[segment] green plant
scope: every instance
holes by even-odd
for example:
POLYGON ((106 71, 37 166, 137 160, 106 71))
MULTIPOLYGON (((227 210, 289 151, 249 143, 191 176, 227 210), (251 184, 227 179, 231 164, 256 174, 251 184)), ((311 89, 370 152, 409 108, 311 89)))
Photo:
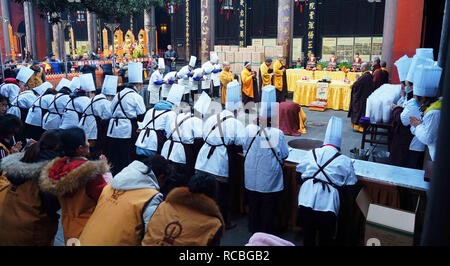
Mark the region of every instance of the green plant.
POLYGON ((339 66, 337 66, 341 71, 343 68, 344 67, 348 70, 350 70, 352 66, 350 63, 346 62, 343 62, 337 65, 339 66))
POLYGON ((319 61, 318 63, 317 61, 316 67, 317 69, 320 65, 321 67, 321 68, 325 70, 328 66, 328 65, 327 63, 323 61, 319 61))

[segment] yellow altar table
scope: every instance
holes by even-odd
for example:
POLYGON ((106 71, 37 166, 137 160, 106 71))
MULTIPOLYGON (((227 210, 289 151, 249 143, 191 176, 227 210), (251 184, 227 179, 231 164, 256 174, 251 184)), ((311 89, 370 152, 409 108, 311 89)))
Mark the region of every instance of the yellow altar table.
MULTIPOLYGON (((333 81, 329 84, 328 93, 328 103, 327 107, 328 109, 348 111, 350 103, 351 97, 351 92, 353 83, 347 84, 341 81, 333 81)), ((295 87, 294 92, 293 101, 303 106, 309 106, 311 102, 316 101, 317 85, 318 80, 310 80, 306 81, 298 80, 295 87)))
MULTIPOLYGON (((309 71, 304 69, 287 69, 286 72, 287 79, 288 91, 295 91, 296 86, 296 82, 306 76, 310 79, 313 79, 313 71, 309 71)), ((335 81, 342 81, 345 77, 345 73, 341 71, 315 71, 314 75, 314 79, 322 79, 328 77, 335 81)), ((348 72, 347 77, 351 82, 355 82, 357 80, 356 76, 358 75, 361 76, 362 72, 348 72)))

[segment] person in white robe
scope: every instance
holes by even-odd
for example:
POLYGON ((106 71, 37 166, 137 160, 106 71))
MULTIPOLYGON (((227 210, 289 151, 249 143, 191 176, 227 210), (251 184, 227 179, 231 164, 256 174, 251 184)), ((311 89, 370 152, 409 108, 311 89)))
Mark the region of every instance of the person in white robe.
POLYGON ((283 178, 283 172, 282 168, 285 160, 289 154, 289 148, 286 141, 284 133, 279 129, 271 126, 271 121, 277 117, 278 104, 276 101, 276 87, 270 85, 264 87, 262 91, 262 97, 259 121, 258 125, 252 124, 248 125, 245 130, 245 139, 243 147, 245 156, 244 163, 244 179, 246 191, 248 196, 249 210, 249 232, 254 233, 259 232, 274 233, 274 220, 282 191, 284 187, 283 178))
POLYGON ((414 78, 414 97, 424 112, 423 117, 410 115, 411 131, 419 141, 426 145, 427 145, 431 159, 434 161, 436 158, 436 148, 438 137, 442 103, 442 99, 437 99, 439 85, 443 69, 436 64, 431 66, 421 65, 417 68, 414 78))
POLYGON ((411 99, 413 96, 412 91, 409 91, 409 89, 406 85, 406 79, 412 60, 412 58, 410 58, 406 55, 405 55, 395 62, 395 66, 397 67, 399 79, 401 83, 401 96, 399 100, 398 100, 396 104, 392 104, 391 108, 392 110, 396 108, 397 106, 401 107, 405 106, 407 101, 411 99))
POLYGON ((84 129, 90 144, 90 153, 92 158, 97 158, 101 155, 107 153, 107 147, 106 143, 107 137, 107 131, 109 120, 112 116, 111 103, 117 93, 118 77, 119 76, 105 75, 105 77, 101 93, 92 98, 88 106, 84 110, 79 125, 80 128, 84 129))
POLYGON ((168 138, 162 149, 161 155, 168 160, 174 165, 175 175, 167 180, 168 189, 187 185, 190 179, 195 173, 195 164, 198 153, 203 143, 202 133, 203 123, 202 116, 206 115, 212 99, 205 93, 203 93, 194 106, 194 110, 198 112, 200 118, 194 114, 189 110, 186 112, 178 114, 176 118, 171 123, 167 124, 166 132, 169 132, 168 138))
MULTIPOLYGON (((414 78, 416 75, 418 65, 426 65, 430 66, 436 64, 430 57, 423 53, 424 49, 418 48, 420 49, 416 49, 416 54, 413 58, 410 65, 406 79, 405 77, 408 91, 414 94, 415 86, 414 82, 414 78)), ((407 160, 406 167, 416 169, 422 169, 425 155, 426 145, 419 140, 415 135, 410 143, 409 150, 407 155, 407 160)), ((404 126, 410 126, 410 116, 418 117, 422 117, 424 110, 421 110, 421 105, 418 103, 416 98, 412 98, 404 103, 404 108, 400 116, 401 121, 404 126)))
POLYGON ((43 119, 43 126, 42 126, 44 130, 57 129, 60 127, 61 121, 65 107, 70 100, 70 96, 71 92, 70 87, 70 81, 64 78, 60 82, 56 88, 57 94, 53 98, 48 107, 48 111, 45 115, 43 119))
POLYGON ((215 68, 212 62, 210 60, 202 65, 202 68, 204 73, 203 78, 204 80, 201 81, 201 92, 206 92, 209 96, 211 93, 211 77, 212 73, 215 69, 215 68))
POLYGON ((32 104, 28 111, 25 121, 24 128, 25 133, 25 137, 31 139, 38 141, 44 132, 44 129, 42 129, 42 124, 43 118, 45 114, 48 110, 48 108, 56 92, 53 88, 53 85, 49 82, 45 82, 36 88, 32 89, 39 95, 32 104))
POLYGON ((219 59, 216 53, 213 53, 212 52, 210 61, 213 65, 214 69, 211 74, 212 86, 213 86, 212 97, 216 98, 216 99, 220 97, 219 92, 221 83, 220 82, 220 73, 222 70, 223 66, 220 64, 219 63, 219 59))
POLYGON ((334 235, 340 206, 339 188, 343 186, 350 186, 355 185, 357 181, 352 160, 348 157, 340 153, 342 141, 342 132, 343 124, 342 119, 333 116, 329 121, 324 141, 324 147, 309 151, 297 166, 296 171, 301 175, 302 183, 298 196, 299 215, 303 224, 304 240, 304 246, 314 246, 317 231, 319 235, 319 245, 327 246, 332 244, 332 239, 334 235))
POLYGON ((217 181, 217 201, 225 222, 227 230, 233 228, 236 224, 230 220, 228 206, 228 199, 230 184, 230 178, 236 178, 237 173, 234 172, 235 168, 230 166, 234 165, 239 162, 238 155, 242 150, 245 128, 241 122, 237 119, 237 112, 242 106, 240 94, 241 87, 237 81, 228 83, 226 99, 226 109, 219 113, 213 115, 207 119, 203 126, 203 138, 205 143, 200 150, 196 161, 195 168, 198 172, 203 172, 215 176, 217 181))
POLYGON ((171 123, 176 118, 176 114, 173 110, 174 106, 179 106, 184 93, 184 87, 174 83, 168 96, 167 101, 163 100, 159 101, 152 109, 148 110, 144 118, 144 120, 139 127, 140 133, 136 143, 137 148, 136 153, 141 156, 149 157, 157 154, 161 154, 161 151, 169 133, 166 131, 167 125, 171 123))
POLYGON ((143 120, 146 109, 143 98, 139 94, 143 87, 143 78, 142 74, 143 68, 142 63, 129 62, 128 67, 128 75, 129 81, 128 85, 115 96, 111 104, 111 110, 112 116, 110 120, 107 132, 108 142, 108 149, 109 153, 107 156, 113 167, 112 170, 113 175, 118 173, 136 158, 136 148, 135 144, 137 137, 138 122, 143 120))
MULTIPOLYGON (((8 98, 9 108, 17 104, 17 98, 20 92, 27 91, 27 85, 26 85, 28 81, 34 73, 34 71, 28 67, 21 67, 15 79, 9 79, 8 82, 2 84, 0 88, 0 92, 4 97, 8 98)), ((20 118, 19 113, 16 109, 13 113, 8 114, 14 114, 20 118)))
POLYGON ((194 66, 195 68, 197 58, 195 56, 191 56, 189 64, 183 67, 179 70, 177 74, 178 80, 178 84, 184 86, 185 88, 184 98, 183 101, 189 104, 189 95, 191 91, 190 84, 190 77, 192 77, 194 73, 193 74, 194 66))
POLYGON ((205 79, 204 77, 205 73, 203 68, 198 68, 194 70, 193 73, 192 77, 190 77, 190 82, 191 98, 192 102, 195 102, 195 95, 198 94, 199 94, 199 87, 201 84, 205 79))
POLYGON ((73 90, 70 96, 70 99, 65 108, 62 117, 61 122, 60 129, 68 129, 74 127, 78 127, 82 117, 84 111, 89 104, 91 100, 88 96, 88 93, 95 92, 96 88, 91 74, 83 74, 77 79, 73 79, 71 83, 76 83, 74 86, 70 85, 70 89, 73 90))
POLYGON ((164 77, 163 75, 165 68, 164 58, 159 58, 158 61, 158 69, 153 72, 150 78, 149 83, 148 89, 149 93, 149 102, 151 107, 152 107, 162 99, 162 86, 164 82, 164 77))
POLYGON ((161 96, 163 100, 166 100, 169 94, 170 90, 172 86, 178 78, 177 76, 177 72, 175 71, 173 71, 166 74, 163 79, 163 82, 161 96))

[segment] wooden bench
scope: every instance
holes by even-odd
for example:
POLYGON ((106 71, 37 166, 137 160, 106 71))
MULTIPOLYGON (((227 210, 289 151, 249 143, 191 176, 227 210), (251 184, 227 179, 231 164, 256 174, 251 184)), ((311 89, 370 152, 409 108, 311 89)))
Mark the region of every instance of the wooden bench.
POLYGON ((364 150, 365 146, 366 143, 370 143, 372 147, 373 145, 374 144, 388 145, 388 150, 390 150, 390 144, 391 134, 392 124, 390 123, 383 123, 379 122, 375 124, 374 124, 367 122, 362 124, 362 125, 364 129, 362 137, 361 145, 361 149, 364 150), (377 136, 384 136, 388 137, 387 141, 377 140, 377 136), (385 129, 388 131, 380 131, 380 129, 385 129), (371 135, 369 139, 366 138, 367 135, 371 135))

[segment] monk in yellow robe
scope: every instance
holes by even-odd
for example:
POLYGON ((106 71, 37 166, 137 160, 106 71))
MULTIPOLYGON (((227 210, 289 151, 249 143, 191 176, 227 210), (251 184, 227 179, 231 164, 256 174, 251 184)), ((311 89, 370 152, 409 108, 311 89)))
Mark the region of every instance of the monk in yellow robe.
POLYGON ((242 88, 242 101, 244 105, 245 105, 250 102, 256 102, 255 99, 258 94, 256 80, 256 72, 255 72, 251 70, 252 66, 253 65, 249 62, 245 62, 243 71, 241 72, 242 88))
POLYGON ((233 74, 230 71, 230 63, 228 62, 224 62, 223 65, 223 70, 220 74, 219 76, 221 84, 222 84, 222 104, 225 105, 226 100, 226 96, 227 84, 235 79, 234 78, 233 74))
POLYGON ((267 58, 263 64, 261 64, 260 69, 260 87, 261 89, 266 86, 268 85, 272 85, 272 79, 273 73, 270 73, 269 71, 269 67, 270 67, 272 63, 272 59, 271 58, 267 58))
POLYGON ((283 58, 279 56, 275 63, 273 68, 274 74, 274 85, 276 89, 277 102, 284 102, 285 100, 285 94, 283 88, 283 79, 284 75, 285 67, 283 63, 283 58))

